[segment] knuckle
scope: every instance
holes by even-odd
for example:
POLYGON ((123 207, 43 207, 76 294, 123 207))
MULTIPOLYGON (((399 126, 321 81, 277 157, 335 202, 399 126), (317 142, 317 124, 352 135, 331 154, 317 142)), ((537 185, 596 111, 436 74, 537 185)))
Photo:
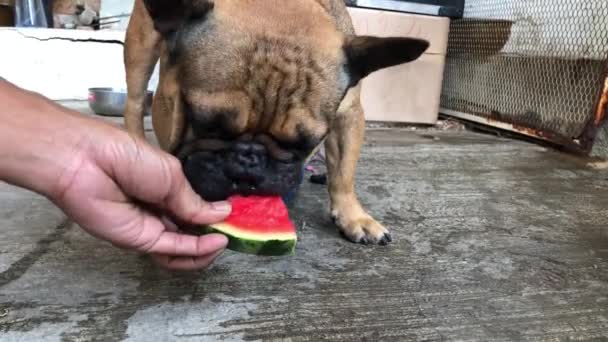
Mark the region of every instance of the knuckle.
POLYGON ((172 156, 169 156, 168 159, 167 164, 168 162, 168 167, 172 175, 181 175, 182 173, 182 166, 180 161, 176 158, 172 156))

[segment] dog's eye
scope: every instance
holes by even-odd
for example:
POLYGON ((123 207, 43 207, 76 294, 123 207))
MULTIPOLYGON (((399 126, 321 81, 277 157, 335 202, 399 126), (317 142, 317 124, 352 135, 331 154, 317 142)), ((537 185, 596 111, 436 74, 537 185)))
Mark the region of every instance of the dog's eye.
POLYGON ((235 110, 226 108, 210 108, 202 106, 191 105, 184 103, 184 110, 194 130, 195 135, 198 137, 207 137, 213 135, 215 135, 226 138, 236 138, 240 132, 235 123, 239 113, 235 110))
POLYGON ((316 146, 311 147, 306 143, 301 142, 291 143, 287 143, 283 142, 278 144, 282 150, 288 151, 293 157, 288 161, 293 161, 302 160, 308 157, 308 156, 316 146))

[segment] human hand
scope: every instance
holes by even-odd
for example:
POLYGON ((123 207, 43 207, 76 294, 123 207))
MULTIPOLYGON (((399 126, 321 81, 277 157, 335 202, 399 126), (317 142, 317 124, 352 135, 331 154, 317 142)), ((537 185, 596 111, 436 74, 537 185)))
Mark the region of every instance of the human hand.
POLYGON ((151 254, 154 260, 164 267, 177 270, 193 270, 208 267, 227 245, 226 237, 219 235, 197 237, 180 233, 170 219, 190 224, 206 224, 219 222, 227 216, 231 209, 228 203, 206 203, 194 192, 185 178, 178 160, 143 141, 110 124, 72 112, 32 94, 17 93, 24 98, 19 101, 7 96, 6 101, 23 112, 6 117, 8 129, 3 131, 7 146, 9 140, 18 141, 15 151, 0 153, 0 157, 7 156, 0 168, 0 178, 44 194, 85 230, 94 236, 106 240, 119 247, 151 254))
POLYGON ((219 235, 199 237, 180 234, 165 214, 185 223, 206 224, 219 222, 229 214, 230 206, 226 203, 208 204, 196 195, 185 178, 178 160, 138 139, 120 131, 115 132, 91 123, 88 130, 90 136, 95 136, 98 145, 90 145, 75 157, 73 167, 63 175, 62 183, 53 199, 56 204, 92 235, 111 242, 118 246, 152 254, 154 259, 163 266, 173 269, 196 269, 208 266, 218 255, 227 244, 226 237, 219 235))

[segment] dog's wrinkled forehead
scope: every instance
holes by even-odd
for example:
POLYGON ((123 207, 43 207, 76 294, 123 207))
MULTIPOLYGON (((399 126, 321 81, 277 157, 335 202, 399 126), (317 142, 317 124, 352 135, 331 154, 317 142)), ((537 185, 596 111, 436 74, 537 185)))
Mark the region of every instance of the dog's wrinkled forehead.
MULTIPOLYGON (((323 19, 321 6, 317 10, 318 18, 311 18, 306 12, 311 11, 310 4, 303 6, 308 1, 251 1, 245 7, 241 1, 225 0, 221 1, 206 1, 207 5, 201 5, 201 1, 193 1, 195 8, 186 12, 197 13, 194 19, 185 20, 172 32, 167 35, 167 47, 172 62, 181 68, 180 77, 185 87, 198 87, 210 91, 241 87, 248 82, 256 82, 263 78, 283 77, 287 80, 282 84, 288 87, 296 82, 311 82, 311 87, 322 86, 324 82, 332 82, 338 74, 338 68, 344 65, 343 36, 326 13, 323 19)), ((275 78, 267 81, 277 83, 275 78)))
POLYGON ((252 100, 257 115, 264 115, 269 110, 285 111, 290 107, 302 107, 317 112, 322 109, 324 97, 339 96, 349 85, 348 74, 338 47, 332 51, 319 50, 310 42, 303 42, 293 37, 274 37, 270 35, 253 34, 228 28, 212 28, 204 26, 214 26, 214 22, 210 21, 205 24, 182 33, 174 49, 174 61, 180 70, 180 82, 185 92, 209 93, 231 91, 242 91, 252 100), (278 106, 282 108, 269 108, 278 106))
POLYGON ((165 49, 163 66, 166 74, 176 75, 173 84, 180 90, 173 92, 171 103, 183 103, 181 109, 173 111, 172 116, 188 116, 187 122, 198 136, 210 136, 237 137, 246 133, 264 134, 284 143, 309 145, 320 141, 327 133, 332 120, 349 89, 366 76, 380 69, 416 60, 428 47, 428 42, 419 39, 362 37, 341 31, 332 16, 319 0, 286 1, 282 0, 263 0, 247 1, 245 7, 242 0, 177 0, 144 0, 156 28, 163 36, 165 49))
POLYGON ((200 135, 238 136, 247 132, 263 132, 284 142, 296 144, 308 148, 320 142, 327 131, 328 116, 335 112, 350 82, 345 65, 341 34, 334 29, 334 39, 328 38, 318 43, 316 39, 281 34, 281 30, 273 30, 269 27, 255 28, 250 25, 237 25, 233 17, 213 13, 204 20, 184 25, 181 30, 168 39, 170 62, 178 71, 185 116, 190 115, 190 122, 200 135))
POLYGON ((391 37, 383 38, 352 35, 352 30, 342 31, 321 0, 301 0, 297 1, 269 0, 244 1, 240 0, 143 0, 156 28, 163 36, 172 64, 186 67, 181 76, 190 80, 204 74, 208 81, 203 83, 207 87, 214 85, 219 88, 226 88, 216 82, 241 83, 254 66, 268 66, 278 73, 291 74, 289 67, 316 69, 318 75, 334 77, 333 81, 343 81, 339 75, 345 70, 352 86, 371 73, 380 69, 416 60, 430 46, 425 40, 402 37, 391 37))

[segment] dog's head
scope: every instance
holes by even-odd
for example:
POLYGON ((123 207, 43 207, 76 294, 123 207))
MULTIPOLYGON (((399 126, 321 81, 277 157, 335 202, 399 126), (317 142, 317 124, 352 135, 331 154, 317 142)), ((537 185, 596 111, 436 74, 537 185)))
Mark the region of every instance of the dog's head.
POLYGON ((164 40, 159 91, 153 108, 156 133, 162 146, 180 157, 187 177, 196 191, 208 200, 221 200, 235 193, 248 194, 280 195, 290 191, 299 179, 303 162, 328 134, 339 107, 349 91, 362 79, 376 70, 416 60, 427 48, 428 42, 416 39, 363 37, 345 34, 339 30, 336 21, 317 0, 237 0, 195 1, 145 0, 146 6, 164 40))

